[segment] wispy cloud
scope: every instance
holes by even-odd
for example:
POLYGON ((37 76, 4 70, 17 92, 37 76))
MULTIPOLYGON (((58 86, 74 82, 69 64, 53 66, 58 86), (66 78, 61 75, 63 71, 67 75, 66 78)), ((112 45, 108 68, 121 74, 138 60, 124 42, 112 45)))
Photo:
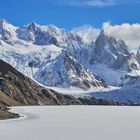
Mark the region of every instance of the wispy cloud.
MULTIPOLYGON (((112 6, 124 4, 136 3, 140 3, 140 1, 138 0, 57 0, 53 1, 54 4, 61 5, 77 6, 82 6, 97 7, 101 7, 112 6)), ((52 2, 52 0, 49 1, 52 2)))
POLYGON ((120 25, 112 25, 109 23, 104 23, 102 28, 105 32, 107 34, 110 36, 112 36, 118 39, 123 39, 127 44, 130 48, 136 48, 140 46, 140 24, 138 23, 134 24, 124 23, 120 25))
POLYGON ((75 28, 72 29, 72 31, 77 33, 78 35, 82 37, 85 42, 89 43, 96 40, 98 36, 100 33, 100 29, 96 28, 92 27, 94 26, 87 25, 83 25, 83 26, 75 28))
POLYGON ((125 23, 118 25, 113 25, 109 22, 104 22, 102 26, 102 28, 98 29, 92 26, 88 25, 83 26, 75 28, 71 31, 74 31, 75 32, 82 37, 85 41, 89 43, 89 42, 94 41, 96 40, 98 36, 101 31, 101 30, 105 30, 103 31, 109 36, 115 37, 116 39, 120 39, 124 40, 129 47, 130 49, 134 49, 140 47, 140 23, 131 24, 129 23, 125 23))

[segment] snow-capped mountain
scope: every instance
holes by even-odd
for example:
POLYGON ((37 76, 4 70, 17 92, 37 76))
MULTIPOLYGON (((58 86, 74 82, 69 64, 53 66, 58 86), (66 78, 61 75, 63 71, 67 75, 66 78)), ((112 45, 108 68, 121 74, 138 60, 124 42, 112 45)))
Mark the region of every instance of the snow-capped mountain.
POLYGON ((139 76, 140 64, 138 60, 138 54, 136 55, 131 55, 133 54, 129 51, 128 47, 124 41, 119 39, 119 40, 106 34, 106 33, 103 29, 95 42, 96 43, 92 45, 90 49, 90 57, 88 65, 88 68, 101 77, 106 81, 109 85, 118 86, 124 85, 127 80, 129 80, 130 79, 126 79, 128 73, 131 75, 139 76))
POLYGON ((6 41, 16 38, 16 30, 17 28, 12 25, 5 20, 1 20, 0 23, 0 38, 5 41, 6 41))
POLYGON ((119 55, 127 55, 129 54, 128 49, 126 45, 122 40, 118 40, 118 41, 114 38, 107 35, 106 35, 104 31, 102 31, 96 41, 93 49, 93 56, 95 60, 96 61, 97 61, 104 64, 108 65, 112 65, 115 61, 119 55))
POLYGON ((105 88, 109 86, 126 86, 133 81, 133 77, 140 77, 140 55, 139 51, 135 52, 130 52, 128 46, 123 40, 119 39, 119 40, 107 34, 108 33, 104 30, 101 31, 95 42, 92 41, 87 43, 85 40, 73 31, 66 31, 53 25, 44 26, 34 23, 32 23, 22 27, 15 27, 3 19, 0 23, 0 58, 5 61, 9 63, 16 68, 16 69, 40 83, 46 86, 53 87, 63 87, 65 88, 76 87, 84 89, 101 88, 99 87, 105 88))
POLYGON ((45 68, 44 66, 38 71, 40 72, 36 73, 34 77, 36 80, 44 85, 58 87, 72 87, 70 86, 79 87, 85 89, 87 89, 93 87, 107 87, 106 83, 100 78, 98 76, 94 75, 88 70, 83 66, 66 51, 62 51, 62 52, 56 59, 53 63, 49 63, 45 68))
MULTIPOLYGON (((124 70, 130 71, 134 69, 134 70, 139 68, 139 63, 137 63, 137 62, 133 56, 131 56, 130 51, 129 53, 128 47, 124 41, 122 40, 117 40, 113 37, 106 35, 107 34, 103 31, 102 31, 96 41, 93 50, 93 61, 98 61, 96 62, 102 63, 111 67, 115 69, 124 70)), ((91 61, 92 63, 92 60, 91 61)))
MULTIPOLYGON (((21 28, 13 26, 4 20, 5 21, 0 21, 5 25, 4 27, 8 32, 11 36, 7 36, 7 39, 3 38, 3 34, 1 33, 0 58, 9 63, 13 66, 18 70, 28 76, 36 80, 40 83, 46 86, 64 87, 68 88, 69 87, 76 87, 86 89, 94 87, 107 87, 107 85, 103 79, 98 76, 93 74, 86 68, 76 59, 74 58, 80 51, 86 47, 82 39, 75 33, 67 32, 52 25, 48 26, 41 26, 35 23, 30 24, 21 28), (12 34, 14 34, 14 39, 12 35, 12 34)), ((3 25, 1 28, 3 29, 3 25)))

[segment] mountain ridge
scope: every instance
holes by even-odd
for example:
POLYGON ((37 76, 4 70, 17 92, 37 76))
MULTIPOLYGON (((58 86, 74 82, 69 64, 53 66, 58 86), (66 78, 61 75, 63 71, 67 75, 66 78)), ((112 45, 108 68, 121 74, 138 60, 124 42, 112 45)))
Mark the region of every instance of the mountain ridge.
POLYGON ((89 44, 82 39, 79 35, 72 31, 66 31, 55 26, 54 25, 42 26, 35 23, 28 24, 27 26, 21 27, 14 27, 11 31, 11 24, 10 25, 5 24, 10 27, 9 29, 8 27, 0 33, 0 59, 4 60, 12 65, 18 70, 27 76, 46 86, 52 86, 64 88, 68 88, 68 89, 72 87, 86 90, 91 88, 99 88, 101 91, 100 87, 105 89, 110 86, 121 87, 121 88, 127 85, 128 81, 130 84, 133 77, 140 77, 140 69, 139 52, 135 53, 130 52, 127 45, 123 40, 115 38, 106 34, 104 30, 101 31, 95 42, 91 41, 89 44), (68 55, 68 57, 63 56, 65 51, 68 55), (11 34, 13 33, 11 38, 11 34))

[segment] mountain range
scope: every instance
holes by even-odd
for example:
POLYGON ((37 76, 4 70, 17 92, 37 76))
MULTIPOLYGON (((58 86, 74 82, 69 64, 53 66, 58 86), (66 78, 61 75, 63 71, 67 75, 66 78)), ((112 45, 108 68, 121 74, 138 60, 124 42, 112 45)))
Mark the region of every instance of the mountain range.
POLYGON ((139 78, 140 74, 140 54, 139 50, 130 51, 128 45, 121 39, 117 39, 109 35, 106 30, 102 30, 96 40, 94 39, 88 42, 84 38, 73 31, 66 31, 53 25, 43 26, 35 23, 31 23, 22 27, 16 27, 9 23, 5 20, 0 20, 0 59, 10 64, 17 70, 26 76, 29 77, 39 84, 45 87, 54 87, 65 88, 69 90, 72 88, 88 91, 89 89, 91 93, 90 96, 94 96, 99 97, 105 99, 109 99, 120 102, 119 101, 127 103, 140 103, 140 94, 139 90, 135 90, 140 86, 139 78), (111 90, 112 86, 114 88, 111 90))

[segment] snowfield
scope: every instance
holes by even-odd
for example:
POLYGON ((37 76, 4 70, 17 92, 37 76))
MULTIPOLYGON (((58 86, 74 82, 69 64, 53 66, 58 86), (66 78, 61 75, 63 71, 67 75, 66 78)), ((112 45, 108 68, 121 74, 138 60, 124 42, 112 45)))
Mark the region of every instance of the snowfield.
POLYGON ((140 107, 123 107, 101 106, 45 106, 37 107, 12 107, 12 111, 17 112, 25 116, 18 119, 0 121, 0 139, 5 140, 137 140, 139 139, 140 121, 139 122, 140 114, 140 107))

